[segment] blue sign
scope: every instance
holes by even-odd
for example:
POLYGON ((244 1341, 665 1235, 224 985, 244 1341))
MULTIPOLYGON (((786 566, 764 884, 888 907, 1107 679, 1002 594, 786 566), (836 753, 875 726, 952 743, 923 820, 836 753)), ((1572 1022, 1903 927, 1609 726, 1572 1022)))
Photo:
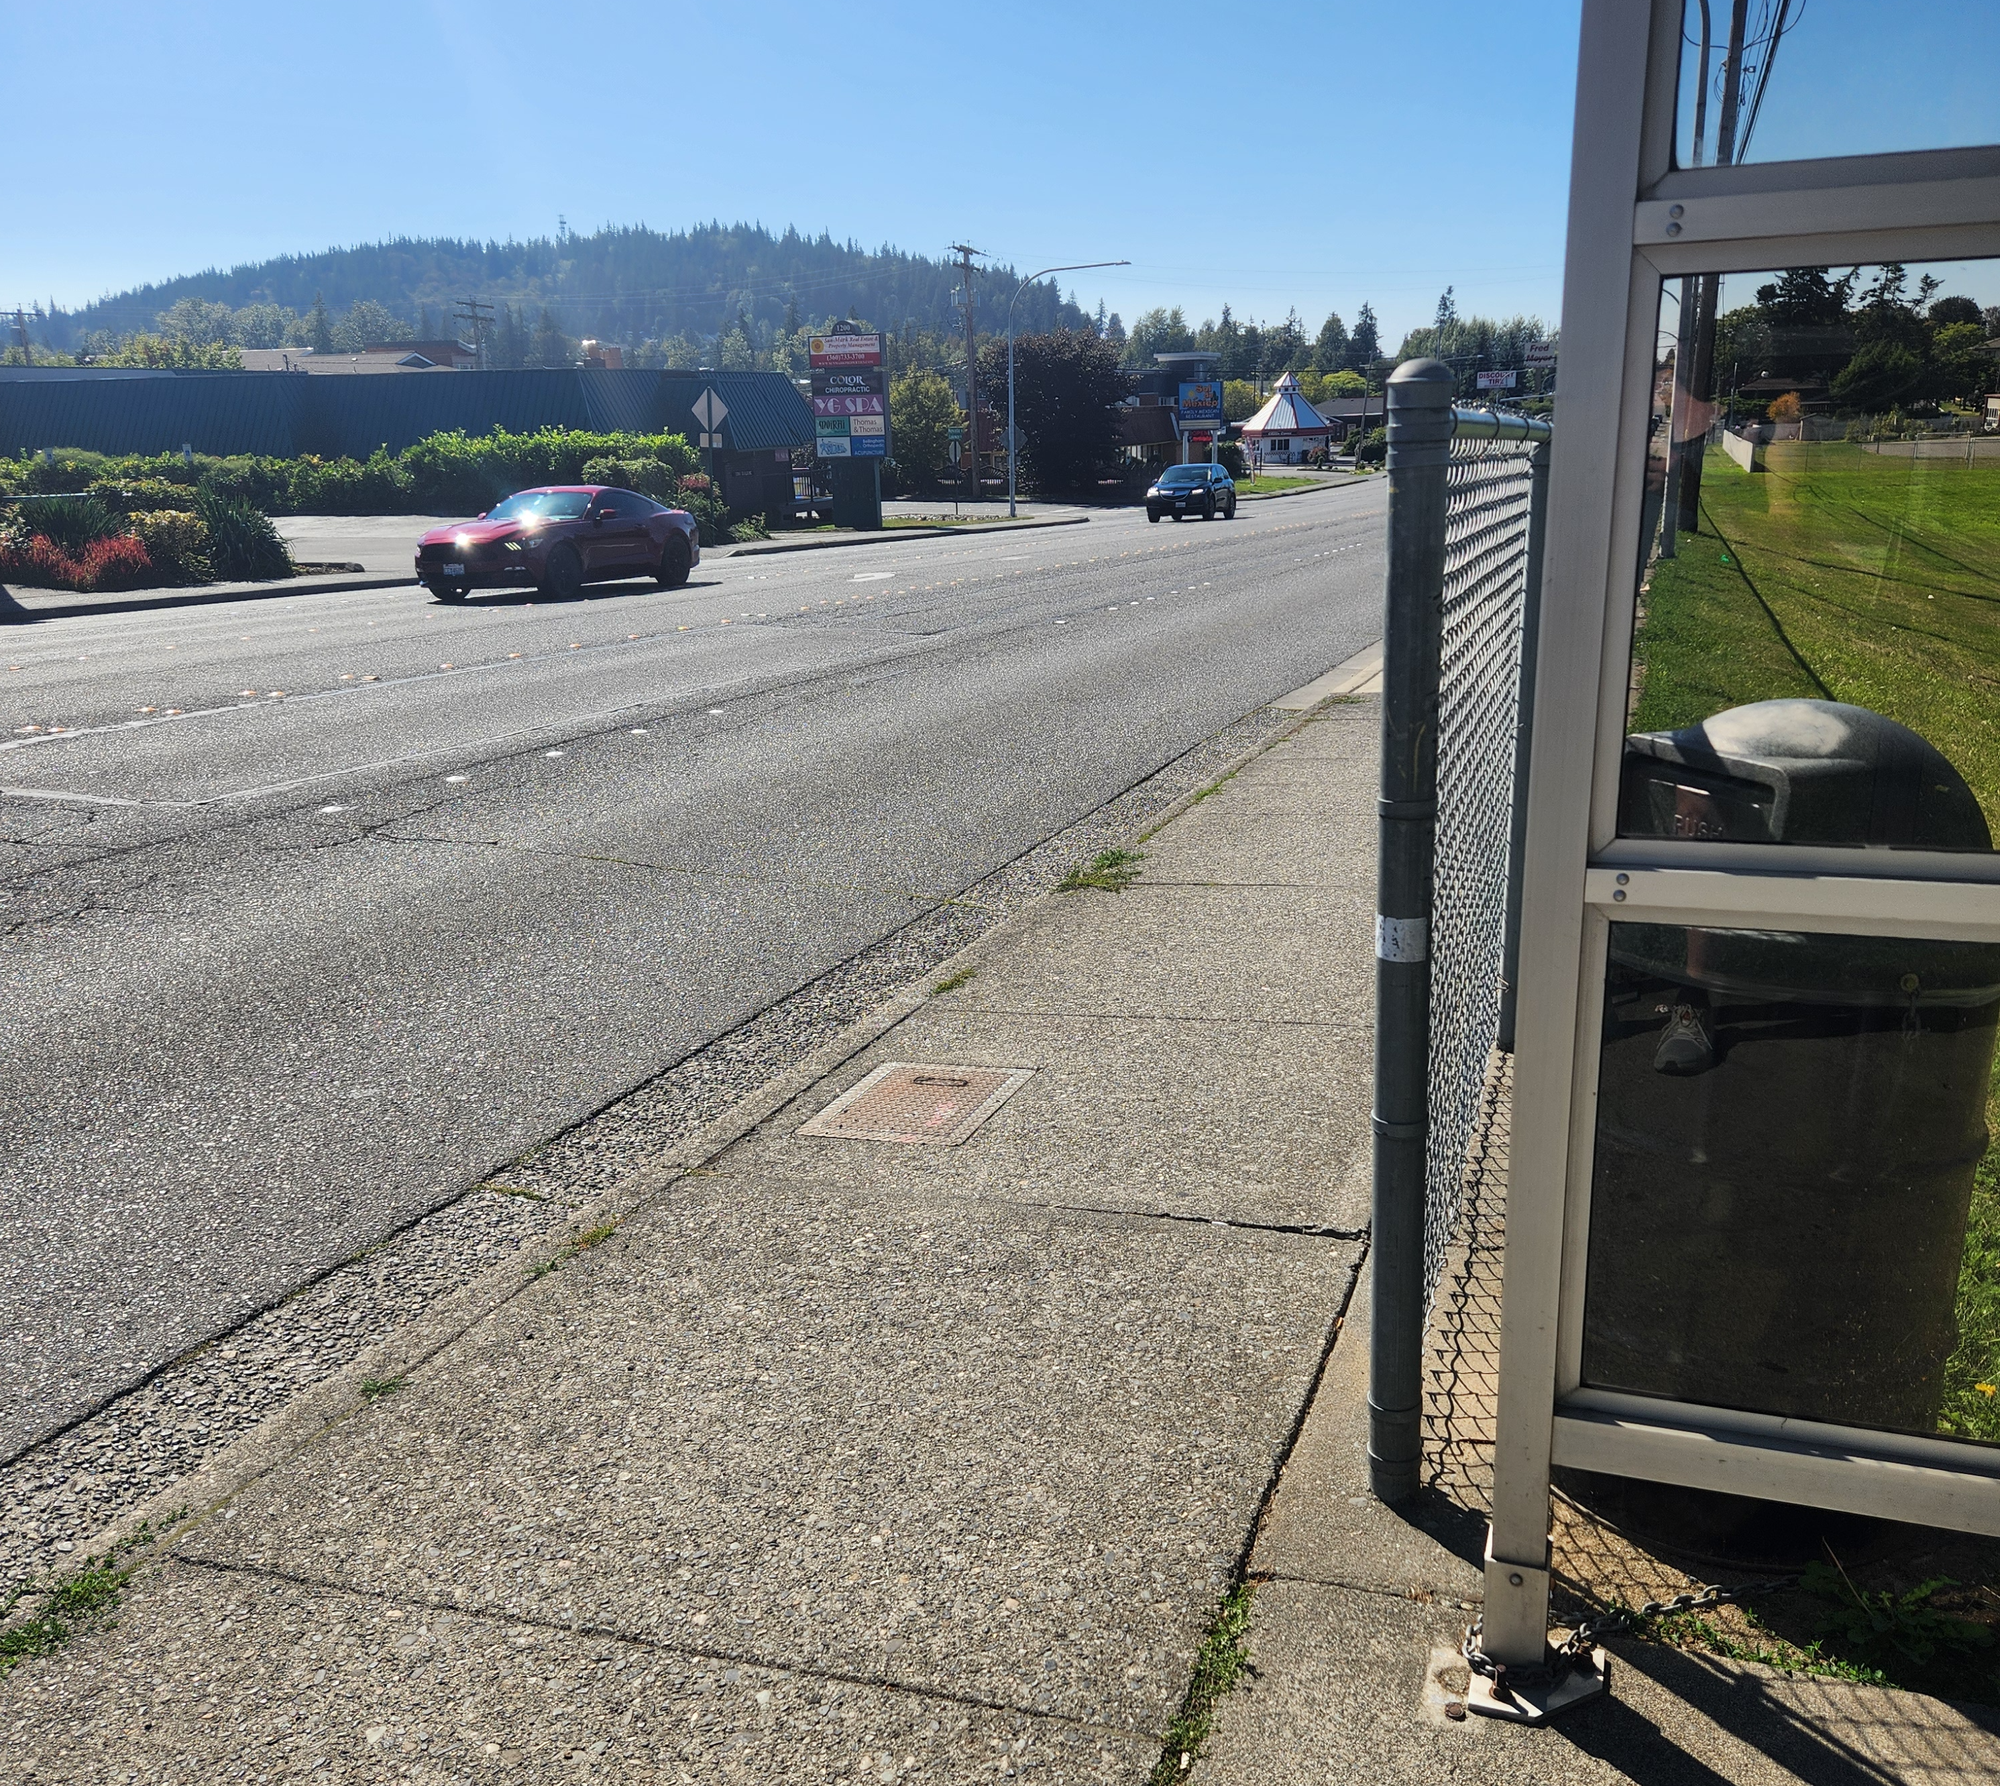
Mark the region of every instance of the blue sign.
POLYGON ((1217 430, 1224 426, 1223 403, 1223 386, 1221 380, 1182 382, 1179 387, 1179 423, 1183 431, 1198 429, 1217 430))
MULTIPOLYGON (((856 435, 848 443, 851 457, 872 456, 886 456, 886 435, 856 435)), ((820 448, 823 453, 827 444, 821 440, 820 448)))

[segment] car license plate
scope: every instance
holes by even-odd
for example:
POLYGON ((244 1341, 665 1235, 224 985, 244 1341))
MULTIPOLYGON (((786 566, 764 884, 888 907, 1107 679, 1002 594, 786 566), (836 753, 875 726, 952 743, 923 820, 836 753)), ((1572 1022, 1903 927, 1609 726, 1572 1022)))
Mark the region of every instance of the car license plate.
POLYGON ((466 566, 462 563, 445 563, 442 567, 443 573, 449 576, 461 576, 465 574, 466 566))

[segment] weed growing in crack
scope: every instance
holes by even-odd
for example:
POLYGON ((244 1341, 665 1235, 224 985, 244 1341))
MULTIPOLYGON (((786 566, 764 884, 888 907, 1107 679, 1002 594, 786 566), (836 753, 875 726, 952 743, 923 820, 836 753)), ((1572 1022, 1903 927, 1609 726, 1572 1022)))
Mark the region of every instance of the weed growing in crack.
POLYGON ((548 1201, 547 1194, 499 1180, 488 1180, 481 1188, 508 1197, 540 1201, 548 1201))
POLYGON ((1087 865, 1074 866, 1055 889, 1059 894, 1088 889, 1123 892, 1136 877, 1144 854, 1115 848, 1102 851, 1087 865))
POLYGON ((357 1387, 364 1402, 370 1403, 398 1392, 407 1386, 407 1378, 403 1376, 389 1378, 364 1378, 357 1387))
POLYGON ((580 1234, 560 1248, 553 1257, 532 1269, 528 1274, 531 1279, 547 1275, 582 1253, 599 1245, 616 1231, 620 1219, 615 1217, 580 1234))
POLYGON ((934 996, 954 990, 966 984, 976 977, 978 971, 976 967, 969 966, 937 983, 932 990, 934 996))
POLYGON ((188 1515, 184 1507, 166 1519, 157 1531, 147 1522, 101 1557, 85 1558, 80 1569, 51 1585, 21 1584, 0 1605, 0 1679, 22 1661, 55 1653, 75 1634, 103 1622, 114 1609, 136 1565, 121 1561, 129 1554, 150 1545, 159 1535, 188 1515), (39 1609, 28 1617, 15 1617, 26 1601, 40 1601, 39 1609))
POLYGON ((1162 1753, 1150 1776, 1148 1786, 1172 1786, 1192 1765, 1212 1732, 1217 1704, 1250 1669, 1247 1641, 1255 1582, 1243 1581, 1226 1593, 1197 1653, 1193 1673, 1179 1712, 1166 1728, 1162 1753))

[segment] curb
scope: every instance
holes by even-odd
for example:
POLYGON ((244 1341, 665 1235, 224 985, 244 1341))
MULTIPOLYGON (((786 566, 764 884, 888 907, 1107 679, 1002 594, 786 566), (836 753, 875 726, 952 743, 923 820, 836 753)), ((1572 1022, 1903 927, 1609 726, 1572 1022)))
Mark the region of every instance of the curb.
POLYGON ((1088 523, 1091 516, 1075 516, 942 526, 887 529, 846 536, 809 540, 751 544, 735 547, 726 556, 735 557, 878 544, 903 539, 1033 530, 1088 523))
MULTIPOLYGON (((158 1539, 133 1557, 136 1569, 171 1554, 182 1536, 205 1523, 266 1473, 366 1407, 358 1389, 363 1380, 404 1376, 425 1365, 528 1289, 572 1240, 607 1222, 622 1223, 765 1122, 930 1001, 933 986, 1010 945, 1056 891, 1051 888, 895 993, 793 1067, 744 1097, 715 1121, 571 1216, 562 1227, 534 1239, 299 1395, 183 1480, 121 1515, 45 1577, 56 1584, 151 1529, 158 1539)), ((1325 702, 1295 714, 1159 813, 1126 840, 1136 847, 1185 814, 1204 794, 1295 734, 1325 702)))
POLYGON ((221 589, 205 589, 200 586, 158 592, 134 591, 97 601, 78 601, 28 606, 0 588, 0 624, 234 602, 263 600, 289 596, 400 587, 419 587, 414 576, 402 573, 380 573, 359 576, 303 577, 279 583, 251 584, 221 589))

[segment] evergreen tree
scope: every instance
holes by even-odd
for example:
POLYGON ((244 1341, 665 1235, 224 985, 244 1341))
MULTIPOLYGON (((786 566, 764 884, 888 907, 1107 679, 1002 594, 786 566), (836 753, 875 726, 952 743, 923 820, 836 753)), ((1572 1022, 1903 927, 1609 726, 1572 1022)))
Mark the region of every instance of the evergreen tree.
POLYGON ((1311 362, 1313 369, 1326 374, 1349 366, 1350 339, 1344 324, 1337 312, 1328 315, 1315 341, 1311 362))
POLYGON ((1348 366, 1365 374, 1380 357, 1379 333, 1377 319, 1371 305, 1363 302, 1350 338, 1348 366))
POLYGON ((1110 316, 1104 332, 1104 338, 1122 347, 1126 339, 1126 331, 1119 314, 1114 312, 1110 316))
POLYGON ((330 354, 334 348, 332 325, 325 301, 323 291, 316 291, 307 322, 307 345, 314 354, 330 354))
POLYGON ((530 364, 542 367, 559 367, 573 364, 576 356, 575 346, 564 334, 547 306, 541 309, 534 332, 529 357, 530 364))

